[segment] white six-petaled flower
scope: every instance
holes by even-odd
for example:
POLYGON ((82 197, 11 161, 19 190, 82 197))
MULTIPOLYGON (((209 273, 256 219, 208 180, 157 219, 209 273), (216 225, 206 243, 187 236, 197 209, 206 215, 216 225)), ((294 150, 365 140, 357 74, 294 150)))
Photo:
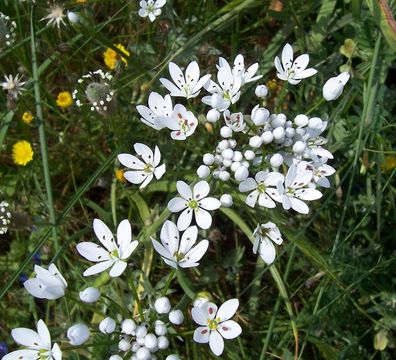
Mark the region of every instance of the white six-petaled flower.
POLYGON ((90 276, 104 271, 111 267, 112 267, 109 274, 112 277, 117 277, 121 275, 127 266, 126 260, 129 258, 138 245, 138 240, 132 241, 132 236, 130 222, 126 219, 121 221, 117 229, 117 244, 115 243, 113 235, 109 228, 100 219, 95 219, 93 223, 94 231, 102 246, 96 244, 91 242, 82 242, 77 245, 77 251, 88 260, 97 263, 86 270, 83 274, 83 276, 90 276))
POLYGON ((224 342, 223 338, 227 339, 231 339, 235 338, 241 334, 242 330, 239 324, 232 320, 230 320, 234 315, 239 305, 238 299, 231 299, 224 302, 218 310, 216 305, 210 302, 206 302, 198 307, 193 307, 192 312, 192 317, 195 322, 200 325, 194 332, 194 341, 200 343, 208 343, 213 353, 217 356, 221 355, 224 349, 224 342))
POLYGON ((162 227, 160 237, 161 243, 152 238, 152 242, 155 249, 162 257, 165 263, 174 268, 180 267, 183 268, 195 267, 199 265, 198 261, 201 259, 206 252, 209 244, 208 240, 201 240, 195 247, 196 239, 197 241, 198 230, 196 226, 188 227, 184 232, 180 240, 179 230, 173 222, 167 220, 162 227))
POLYGON ((66 281, 57 268, 54 264, 50 264, 47 270, 40 266, 35 265, 34 270, 36 277, 26 280, 23 285, 28 292, 33 296, 42 299, 54 300, 64 296, 67 285, 66 281))
POLYGON ((148 16, 150 21, 153 22, 156 18, 156 17, 160 15, 162 11, 161 8, 162 7, 166 4, 166 0, 148 0, 146 1, 140 1, 140 4, 139 2, 141 8, 138 13, 140 17, 146 17, 148 16))
MULTIPOLYGON (((237 76, 241 77, 241 85, 258 80, 263 76, 261 75, 254 76, 257 71, 259 66, 257 62, 253 64, 246 69, 245 68, 244 58, 242 54, 238 54, 234 60, 232 71, 235 78, 237 76)), ((226 67, 230 68, 230 66, 226 59, 219 57, 219 65, 217 65, 217 68, 226 67)))
POLYGON ((141 184, 139 189, 142 189, 150 183, 154 176, 158 179, 162 177, 166 170, 165 164, 158 166, 161 160, 161 155, 158 147, 156 145, 154 152, 147 146, 145 144, 135 143, 134 148, 139 158, 133 155, 124 153, 117 156, 121 164, 132 170, 124 172, 124 177, 130 182, 134 184, 141 184))
POLYGON ((260 256, 266 264, 271 264, 275 260, 276 252, 273 242, 274 242, 278 245, 281 245, 283 241, 281 234, 278 227, 272 222, 268 222, 257 226, 253 234, 255 239, 253 247, 253 253, 256 254, 258 250, 260 256))
POLYGON ((277 186, 279 197, 273 196, 276 201, 282 202, 283 208, 287 210, 291 208, 300 213, 304 214, 308 214, 309 210, 308 206, 304 201, 316 200, 322 197, 322 193, 316 189, 308 187, 308 185, 311 181, 313 177, 313 172, 309 170, 298 169, 297 165, 293 164, 289 169, 286 176, 284 186, 282 182, 278 182, 277 186))
POLYGON ((275 172, 270 172, 267 170, 265 171, 261 171, 256 174, 254 179, 250 177, 243 181, 239 185, 239 192, 245 192, 252 191, 247 197, 245 201, 250 207, 254 207, 258 199, 259 206, 270 208, 274 208, 276 205, 272 198, 276 197, 278 196, 276 187, 279 182, 284 182, 284 177, 281 173, 275 172))
POLYGON ((43 320, 39 320, 37 324, 37 332, 33 330, 25 328, 17 328, 12 330, 11 334, 15 342, 23 346, 27 347, 27 349, 14 351, 4 356, 2 360, 38 359, 41 360, 62 360, 62 353, 59 347, 55 342, 53 346, 51 344, 51 337, 47 327, 43 320))
POLYGON ((198 124, 198 120, 192 112, 187 110, 184 106, 180 104, 176 104, 172 112, 171 118, 162 119, 162 126, 165 126, 172 130, 171 135, 172 139, 177 140, 184 140, 195 132, 195 130, 198 124))
POLYGON ((183 181, 177 181, 176 186, 181 197, 177 197, 170 200, 168 204, 168 209, 172 212, 178 212, 182 211, 178 219, 177 224, 178 229, 182 231, 188 228, 191 223, 193 215, 194 214, 197 225, 203 229, 208 229, 212 223, 212 217, 207 210, 213 210, 217 209, 222 205, 218 199, 211 197, 207 197, 209 193, 210 189, 208 182, 204 181, 199 181, 191 190, 190 186, 183 181))
POLYGON ((317 70, 313 68, 307 68, 309 61, 309 54, 303 54, 299 56, 294 60, 293 50, 290 44, 287 43, 284 47, 282 51, 282 63, 278 56, 275 57, 275 65, 277 72, 277 76, 279 79, 287 81, 291 84, 295 85, 299 83, 302 79, 315 75, 317 72, 317 70))
POLYGON ((170 95, 166 95, 163 97, 159 94, 155 92, 151 92, 148 99, 148 103, 149 107, 142 105, 138 105, 136 108, 140 115, 142 116, 140 120, 145 124, 157 130, 163 129, 166 125, 166 120, 171 116, 173 107, 172 102, 170 95))
POLYGON ((193 61, 187 66, 185 76, 182 71, 178 65, 172 62, 169 63, 169 72, 174 83, 165 78, 160 78, 160 82, 170 91, 170 95, 176 97, 186 97, 187 99, 197 97, 201 89, 210 78, 212 76, 209 74, 204 76, 200 79, 200 71, 198 63, 195 61, 193 61))

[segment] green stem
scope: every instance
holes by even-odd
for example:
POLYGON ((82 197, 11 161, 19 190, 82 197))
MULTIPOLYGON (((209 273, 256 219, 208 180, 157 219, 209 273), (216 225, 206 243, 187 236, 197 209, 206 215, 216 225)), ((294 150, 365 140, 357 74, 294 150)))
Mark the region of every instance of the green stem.
POLYGON ((276 102, 275 109, 276 112, 280 112, 281 110, 281 106, 286 94, 287 89, 288 85, 288 81, 287 83, 286 81, 278 97, 276 102))
POLYGON ((164 288, 162 292, 162 296, 165 296, 175 275, 176 271, 176 269, 172 269, 172 271, 170 272, 164 288))
POLYGON ((144 320, 144 316, 142 308, 139 297, 137 293, 136 286, 135 288, 133 277, 131 277, 130 286, 133 297, 139 313, 140 319, 142 321, 144 320))
POLYGON ((34 6, 31 13, 31 41, 32 63, 32 70, 34 87, 34 91, 36 110, 36 115, 38 123, 39 134, 41 154, 43 165, 44 176, 49 212, 50 223, 51 223, 55 250, 59 251, 59 246, 57 234, 56 220, 50 174, 48 159, 48 150, 47 146, 43 114, 41 104, 41 100, 38 69, 35 39, 34 14, 34 6))

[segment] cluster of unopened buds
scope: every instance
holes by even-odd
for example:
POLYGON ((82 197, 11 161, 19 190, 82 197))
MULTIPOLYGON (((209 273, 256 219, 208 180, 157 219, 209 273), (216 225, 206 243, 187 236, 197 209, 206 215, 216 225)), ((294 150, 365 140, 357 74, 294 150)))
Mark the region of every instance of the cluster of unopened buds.
POLYGON ((0 202, 0 235, 5 234, 8 230, 8 225, 10 224, 11 220, 11 213, 8 209, 9 205, 9 203, 5 201, 1 201, 3 202, 0 202))
POLYGON ((5 46, 10 46, 15 40, 16 34, 16 30, 17 26, 15 21, 11 21, 9 16, 4 14, 0 11, 0 49, 4 47, 5 46))

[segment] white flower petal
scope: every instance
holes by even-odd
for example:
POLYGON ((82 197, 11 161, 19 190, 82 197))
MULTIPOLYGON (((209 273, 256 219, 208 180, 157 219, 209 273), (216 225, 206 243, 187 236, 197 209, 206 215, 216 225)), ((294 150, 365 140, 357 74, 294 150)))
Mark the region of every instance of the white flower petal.
POLYGON ((249 177, 249 178, 246 179, 239 184, 239 191, 242 192, 247 192, 253 190, 257 187, 257 183, 255 180, 255 179, 249 177))
POLYGON ((105 223, 99 219, 94 219, 93 226, 94 231, 98 239, 106 249, 110 252, 116 249, 116 244, 115 246, 113 235, 112 233, 105 223))
POLYGON ((185 79, 183 73, 178 65, 172 62, 170 62, 169 65, 169 72, 173 81, 177 87, 181 88, 185 83, 185 79))
POLYGON ((259 248, 259 253, 264 262, 269 265, 273 263, 275 259, 276 255, 276 251, 274 246, 272 242, 267 238, 262 238, 259 248))
POLYGON ((188 184, 183 181, 177 181, 176 186, 180 196, 187 200, 191 200, 193 197, 192 192, 188 184))
POLYGON ((187 207, 187 203, 186 199, 179 197, 177 197, 170 200, 167 206, 170 211, 173 212, 178 212, 186 208, 187 207))
POLYGON ((283 48, 282 53, 282 64, 285 71, 286 71, 292 67, 293 59, 294 53, 293 55, 293 50, 290 44, 287 43, 283 48))
POLYGON ((224 341, 221 335, 216 331, 212 331, 209 338, 209 345, 212 351, 216 356, 220 356, 222 353, 224 349, 224 341))
POLYGON ((217 330, 225 339, 233 339, 240 335, 242 332, 242 330, 239 324, 232 320, 227 320, 229 321, 222 322, 219 326, 217 330))
POLYGON ((109 274, 111 277, 117 277, 121 275, 123 273, 127 266, 127 263, 123 261, 119 260, 120 261, 116 261, 110 271, 109 274))
POLYGON ((133 241, 125 246, 124 248, 119 250, 120 259, 125 260, 129 258, 136 248, 138 246, 139 242, 136 240, 133 241))
POLYGON ((228 320, 232 317, 233 317, 239 305, 239 300, 237 299, 229 299, 221 305, 217 312, 216 317, 216 318, 220 318, 221 323, 222 322, 228 320))
POLYGON ((210 189, 209 185, 207 181, 202 180, 195 184, 193 188, 193 195, 194 199, 199 200, 200 200, 206 197, 209 193, 210 189))
POLYGON ((199 261, 207 251, 209 244, 208 240, 202 240, 195 246, 185 255, 186 261, 195 263, 199 261))
POLYGON ((145 181, 149 174, 144 171, 126 171, 124 174, 125 179, 134 184, 140 184, 145 181))
POLYGON ((121 251, 129 244, 131 243, 132 237, 131 225, 127 219, 123 219, 119 224, 117 228, 117 243, 121 251))
POLYGON ((198 228, 195 226, 189 226, 185 231, 182 236, 178 250, 180 253, 187 254, 192 247, 195 243, 197 238, 198 232, 198 228))
POLYGON ((186 229, 190 226, 192 220, 192 216, 193 210, 189 208, 186 208, 180 215, 177 222, 177 226, 180 231, 184 231, 186 229))
POLYGON ((169 253, 162 244, 161 244, 156 240, 152 238, 151 240, 154 248, 159 254, 160 255, 163 257, 170 259, 172 258, 172 254, 169 253))
POLYGON ((157 180, 159 180, 164 174, 166 170, 166 166, 167 165, 163 164, 162 165, 158 167, 154 170, 154 174, 157 180))
POLYGON ((309 61, 309 55, 307 54, 302 54, 295 59, 293 63, 292 68, 296 73, 300 73, 301 71, 305 70, 308 65, 309 61))
POLYGON ((137 154, 138 155, 143 158, 144 162, 147 164, 153 164, 153 162, 154 156, 152 151, 147 145, 140 143, 135 143, 134 146, 135 151, 137 154))
POLYGON ((26 349, 28 350, 17 350, 7 354, 3 357, 2 358, 1 360, 36 360, 38 351, 36 350, 30 350, 26 349))
POLYGON ((112 266, 114 262, 113 260, 108 260, 96 264, 90 267, 86 270, 84 271, 83 276, 89 276, 102 272, 106 270, 112 266))
POLYGON ((212 217, 209 212, 201 208, 197 208, 199 209, 195 212, 195 219, 198 226, 202 229, 209 229, 212 223, 212 217))
POLYGON ((206 308, 203 308, 203 306, 201 307, 193 307, 191 313, 193 319, 197 324, 206 326, 207 324, 208 317, 207 315, 206 308))
POLYGON ((275 208, 276 206, 276 205, 272 199, 265 193, 260 193, 259 197, 258 198, 258 202, 259 206, 270 208, 275 208))
POLYGON ((317 72, 317 70, 313 68, 308 68, 310 69, 307 69, 294 75, 294 79, 299 80, 315 75, 317 72))
POLYGON ((207 210, 215 210, 221 207, 221 203, 218 199, 211 197, 207 197, 209 198, 205 198, 200 201, 199 202, 199 207, 200 207, 207 210))
MULTIPOLYGON (((140 189, 142 189, 146 187, 152 180, 154 176, 153 173, 151 173, 147 175, 145 179, 141 184, 139 188, 140 189)), ((125 177, 125 174, 124 175, 125 177)))
POLYGON ((176 225, 172 222, 168 220, 166 220, 162 226, 160 235, 161 241, 164 247, 168 252, 171 256, 170 258, 173 258, 173 254, 178 251, 179 247, 179 231, 176 225))
POLYGON ((206 325, 195 329, 193 337, 194 341, 198 343, 207 343, 209 342, 209 338, 210 332, 206 325))
POLYGON ((259 192, 256 190, 252 192, 246 197, 245 203, 249 206, 253 208, 254 208, 255 205, 257 201, 258 195, 259 197, 259 192))
POLYGON ((290 199, 291 208, 292 208, 296 211, 302 214, 307 214, 309 213, 309 209, 307 205, 302 201, 298 199, 292 197, 288 198, 290 199))
POLYGON ((48 329, 46 325, 43 320, 40 319, 37 324, 37 331, 40 338, 45 346, 46 349, 50 349, 51 347, 51 337, 48 329))
POLYGON ((39 336, 38 333, 30 329, 24 328, 16 328, 11 331, 11 334, 15 342, 16 342, 21 345, 37 350, 42 348, 46 348, 45 344, 39 336))
POLYGON ((165 78, 160 78, 160 81, 166 89, 170 92, 172 96, 183 96, 183 94, 179 88, 174 84, 172 82, 165 78))
POLYGON ((315 189, 307 188, 303 188, 305 189, 300 189, 295 191, 294 196, 299 199, 311 201, 312 200, 316 200, 322 197, 323 194, 319 191, 315 189))
POLYGON ((55 343, 54 344, 52 348, 52 356, 54 359, 55 360, 62 360, 62 354, 61 350, 58 345, 59 344, 55 343))
POLYGON ((99 245, 89 242, 83 242, 76 245, 76 248, 80 255, 87 259, 87 260, 95 262, 99 262, 110 259, 109 258, 109 252, 107 251, 99 245))

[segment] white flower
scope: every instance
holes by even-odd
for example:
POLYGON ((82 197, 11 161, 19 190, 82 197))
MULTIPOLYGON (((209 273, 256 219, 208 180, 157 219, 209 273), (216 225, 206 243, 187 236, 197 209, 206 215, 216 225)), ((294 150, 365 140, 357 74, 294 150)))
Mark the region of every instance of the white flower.
POLYGON ((212 223, 212 218, 210 214, 207 210, 213 210, 217 209, 222 205, 218 199, 211 197, 207 197, 210 190, 209 184, 205 181, 202 180, 195 184, 192 190, 184 181, 177 181, 176 187, 181 197, 177 197, 170 200, 168 204, 168 209, 172 212, 182 212, 179 217, 177 222, 177 226, 180 231, 183 231, 187 229, 191 223, 193 215, 194 214, 197 225, 203 229, 208 229, 212 223))
POLYGON ((137 246, 138 240, 132 241, 131 227, 129 221, 126 219, 121 221, 117 229, 117 244, 115 243, 113 235, 108 227, 99 219, 95 219, 93 223, 94 231, 98 239, 103 247, 91 242, 82 242, 77 245, 77 251, 89 261, 98 262, 83 272, 83 276, 93 275, 104 271, 111 267, 112 267, 109 274, 112 277, 118 277, 123 273, 127 265, 126 261, 131 255, 137 246))
POLYGON ((281 234, 278 228, 273 222, 268 222, 264 224, 258 225, 253 234, 255 241, 253 247, 253 253, 256 254, 258 250, 261 257, 265 263, 270 264, 275 260, 276 252, 273 242, 274 242, 278 245, 281 245, 283 241, 281 234))
POLYGON ((323 87, 323 97, 328 101, 336 100, 342 93, 344 87, 348 81, 350 77, 349 73, 347 72, 343 72, 337 76, 333 77, 328 80, 327 81, 323 87))
POLYGON ((171 135, 172 139, 179 140, 185 140, 189 136, 193 134, 198 124, 198 120, 191 111, 187 111, 187 110, 184 106, 180 104, 176 104, 172 112, 171 118, 164 120, 163 118, 160 123, 172 130, 171 135))
POLYGON ((168 298, 164 296, 157 299, 156 300, 154 306, 155 309, 158 314, 166 314, 170 312, 171 306, 168 298))
POLYGON ((156 18, 157 15, 158 17, 161 13, 161 7, 162 7, 166 4, 166 0, 148 0, 146 1, 140 1, 140 3, 139 4, 141 8, 138 13, 140 17, 146 17, 148 16, 150 21, 153 22, 156 18))
MULTIPOLYGON (((241 77, 241 84, 243 85, 246 83, 255 81, 261 78, 263 75, 254 76, 257 71, 259 66, 257 63, 252 64, 249 68, 245 69, 244 58, 242 54, 238 54, 235 58, 233 64, 232 73, 234 77, 241 77)), ((222 67, 230 68, 230 66, 226 59, 219 57, 219 65, 216 67, 219 69, 222 67)))
POLYGON ((139 188, 142 189, 150 183, 154 176, 158 179, 162 177, 166 170, 165 164, 158 166, 161 160, 161 156, 159 148, 156 145, 154 152, 147 146, 145 144, 135 143, 134 148, 139 158, 133 155, 124 153, 117 156, 121 164, 133 170, 134 171, 126 171, 123 176, 130 182, 134 184, 141 184, 139 188))
POLYGON ((172 62, 169 63, 169 72, 173 81, 173 83, 167 79, 163 78, 160 78, 160 82, 170 91, 170 95, 176 97, 186 97, 187 99, 197 97, 200 91, 200 90, 210 78, 212 76, 209 74, 204 76, 200 79, 200 70, 197 61, 193 61, 187 66, 185 76, 182 71, 178 65, 172 62))
POLYGON ((62 353, 59 347, 56 343, 51 347, 51 336, 45 323, 40 319, 37 324, 37 332, 26 328, 17 328, 12 330, 11 334, 15 342, 23 346, 27 347, 27 349, 14 351, 4 356, 2 360, 38 359, 43 360, 62 360, 62 353))
POLYGON ((228 339, 233 339, 240 335, 242 331, 241 327, 235 321, 230 320, 234 315, 239 305, 238 299, 231 299, 224 302, 218 310, 216 305, 210 302, 205 303, 199 307, 193 307, 192 312, 192 317, 195 322, 200 325, 194 332, 194 341, 200 343, 208 343, 213 353, 217 356, 221 355, 224 349, 224 342, 223 338, 228 339))
POLYGON ((109 317, 104 318, 99 324, 99 329, 102 333, 107 334, 113 333, 115 330, 116 324, 115 320, 109 317))
POLYGON ((245 130, 246 124, 244 121, 244 117, 242 113, 233 113, 231 114, 229 110, 225 110, 223 114, 226 125, 233 131, 236 132, 242 132, 245 130))
POLYGON ((310 163, 303 161, 297 165, 298 169, 302 169, 309 170, 313 172, 313 181, 320 186, 327 188, 330 188, 330 183, 327 177, 333 175, 336 171, 334 168, 326 164, 327 160, 325 157, 315 162, 310 163))
POLYGON ((322 197, 322 193, 315 189, 306 186, 311 182, 313 175, 313 171, 299 169, 294 163, 289 169, 286 176, 284 186, 280 181, 277 185, 279 196, 274 195, 273 198, 277 201, 282 202, 283 208, 287 210, 291 208, 300 213, 308 215, 309 209, 306 203, 301 200, 309 201, 318 199, 322 197))
POLYGON ((149 107, 142 105, 138 105, 136 108, 139 113, 142 117, 140 120, 145 124, 157 130, 164 128, 167 120, 171 115, 173 106, 172 105, 172 101, 170 95, 166 95, 163 97, 159 94, 155 92, 151 92, 148 99, 148 103, 149 107))
POLYGON ((249 177, 245 180, 239 184, 239 192, 245 192, 252 191, 247 197, 245 201, 248 206, 253 207, 256 205, 257 199, 259 206, 270 208, 274 208, 276 205, 272 198, 277 195, 277 191, 275 187, 277 186, 278 182, 284 182, 284 177, 281 173, 275 172, 270 172, 266 171, 261 171, 256 174, 254 179, 249 177))
POLYGON ((79 293, 80 300, 86 303, 92 303, 96 302, 99 299, 100 295, 100 290, 94 287, 89 287, 79 293))
POLYGON ((54 300, 59 298, 65 295, 65 290, 67 286, 67 283, 55 265, 51 264, 47 270, 40 266, 35 265, 34 270, 36 277, 28 280, 24 282, 24 286, 27 291, 33 296, 42 299, 54 300))
POLYGON ((82 345, 84 343, 89 339, 90 335, 90 330, 85 324, 79 323, 70 327, 67 332, 67 336, 71 345, 76 346, 82 345))
POLYGON ((318 70, 311 68, 306 69, 308 65, 309 61, 309 54, 303 54, 299 56, 293 61, 294 56, 293 54, 293 50, 290 44, 286 44, 282 51, 282 65, 278 56, 275 57, 275 65, 277 72, 277 77, 282 80, 287 80, 291 84, 295 85, 299 83, 302 79, 315 75, 318 70))
POLYGON ((225 111, 230 105, 235 103, 239 100, 240 96, 240 88, 242 84, 242 78, 239 76, 234 76, 232 71, 230 67, 224 66, 226 67, 220 67, 218 71, 217 78, 219 85, 214 82, 215 81, 210 80, 204 85, 205 89, 213 95, 206 96, 202 98, 202 102, 220 111, 225 111))
POLYGON ((19 79, 19 74, 17 74, 14 79, 13 75, 9 75, 9 76, 5 75, 4 77, 6 81, 1 83, 0 85, 2 86, 3 90, 7 91, 9 96, 14 99, 17 99, 19 94, 20 96, 24 90, 25 91, 27 90, 23 87, 26 82, 21 81, 22 77, 20 78, 19 79))
POLYGON ((59 30, 61 24, 66 25, 66 24, 63 19, 66 16, 63 11, 63 7, 58 4, 54 4, 49 8, 48 15, 40 20, 43 21, 48 20, 47 25, 48 26, 52 25, 53 27, 57 26, 59 30))
POLYGON ((183 268, 195 267, 199 265, 198 261, 201 259, 206 252, 209 244, 208 240, 201 240, 195 247, 196 239, 197 241, 198 230, 196 226, 188 227, 184 232, 180 240, 179 230, 173 222, 167 220, 162 227, 160 236, 161 240, 161 243, 152 238, 152 242, 155 249, 162 257, 166 264, 174 268, 180 267, 183 268))

